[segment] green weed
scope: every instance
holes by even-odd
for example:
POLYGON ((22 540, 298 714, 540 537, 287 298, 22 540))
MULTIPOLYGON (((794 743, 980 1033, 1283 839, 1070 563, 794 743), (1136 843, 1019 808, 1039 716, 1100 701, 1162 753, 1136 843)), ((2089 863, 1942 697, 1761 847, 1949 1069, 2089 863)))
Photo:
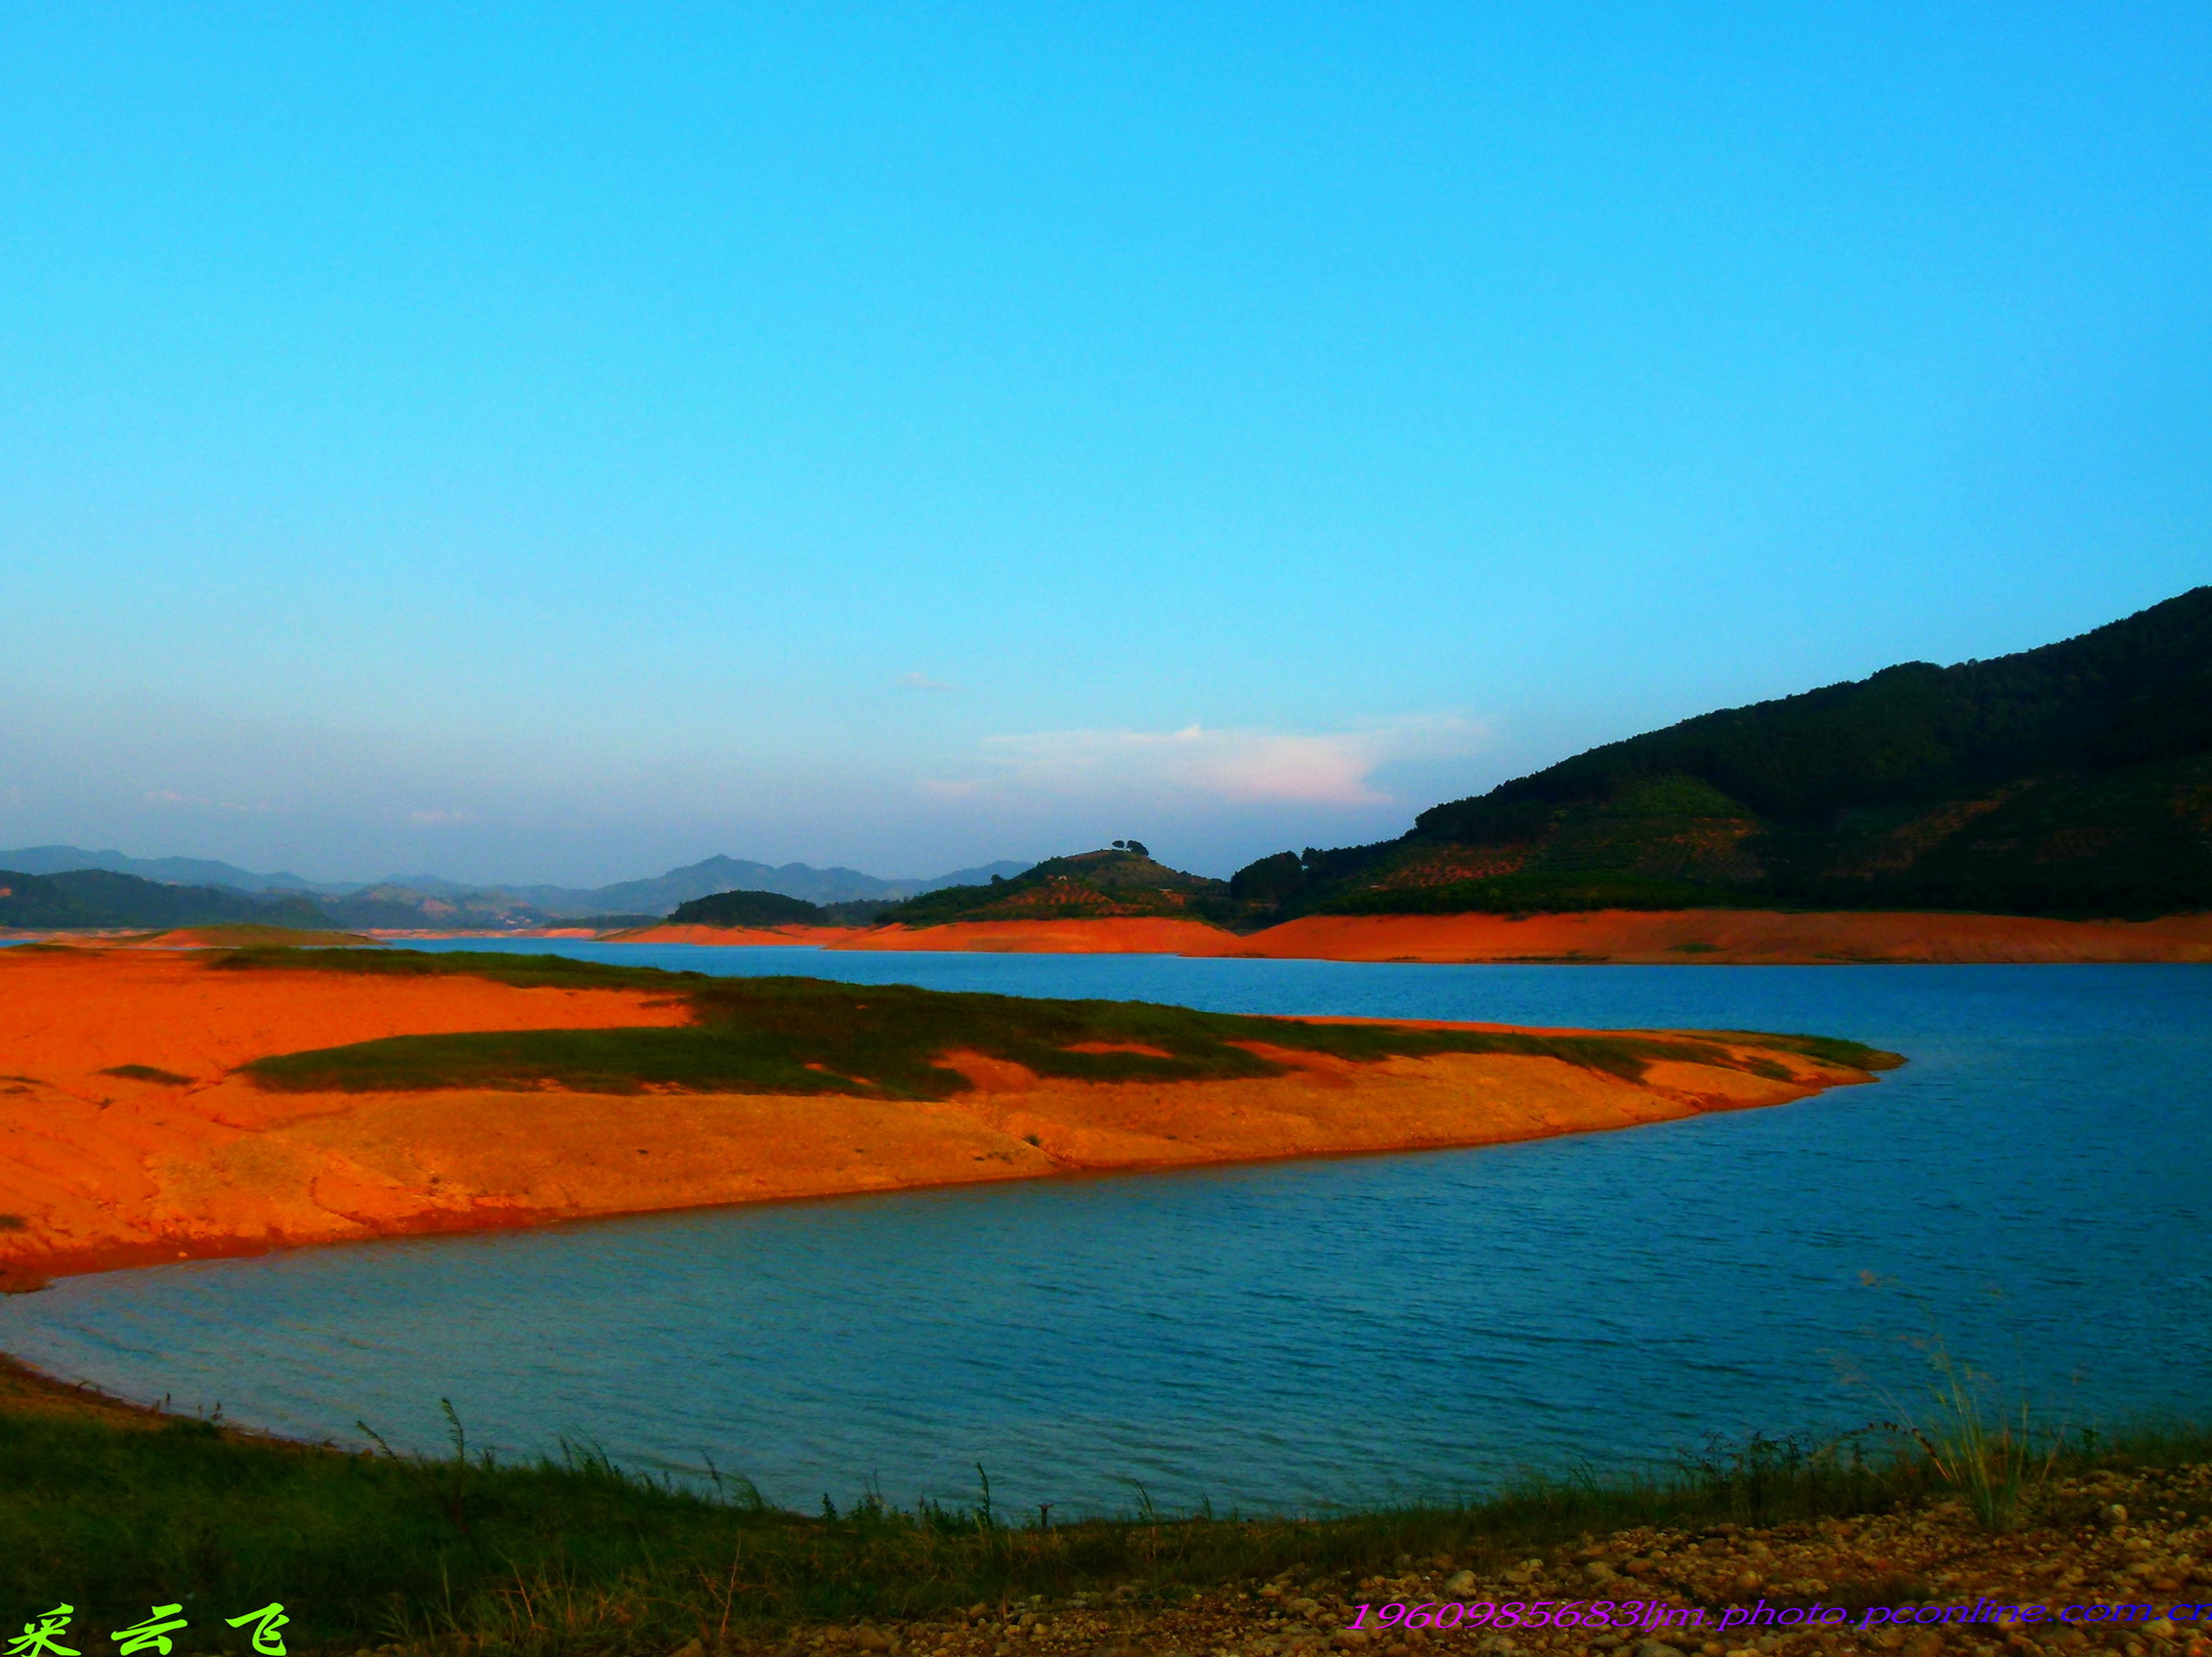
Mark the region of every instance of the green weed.
POLYGON ((1932 1343, 1929 1357, 1938 1379, 1931 1393, 1933 1412, 1907 1427, 1936 1474, 1960 1495, 1985 1531, 2009 1531, 2019 1524, 2024 1499, 2049 1480, 2066 1445, 2063 1429, 2038 1427, 2025 1399, 2009 1409, 1991 1403, 1992 1378, 1954 1357, 1939 1339, 1932 1343))
POLYGON ((187 1085, 194 1079, 156 1067, 133 1063, 106 1068, 98 1074, 132 1080, 136 1080, 167 1085, 187 1085))

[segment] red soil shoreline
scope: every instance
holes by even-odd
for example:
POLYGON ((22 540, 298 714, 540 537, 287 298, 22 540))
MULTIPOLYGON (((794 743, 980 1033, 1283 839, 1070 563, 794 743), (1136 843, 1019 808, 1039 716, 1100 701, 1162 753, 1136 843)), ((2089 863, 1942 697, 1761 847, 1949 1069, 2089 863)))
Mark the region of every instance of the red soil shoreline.
MULTIPOLYGON (((2081 921, 1962 913, 1697 910, 1659 912, 1616 910, 1518 916, 1491 914, 1304 917, 1242 935, 1198 920, 1168 917, 958 922, 936 926, 722 928, 700 925, 659 925, 608 934, 559 927, 489 933, 376 930, 373 939, 402 945, 417 939, 534 938, 857 951, 1047 954, 1129 954, 1447 963, 1657 964, 2012 964, 2212 962, 2212 913, 2169 916, 2148 921, 2081 921)), ((14 936, 99 947, 187 948, 203 940, 187 931, 123 940, 110 935, 21 933, 14 936)))
POLYGON ((2212 914, 2171 916, 2149 921, 2073 921, 2025 916, 1905 912, 1610 911, 1535 915, 1307 916, 1244 936, 1195 920, 1161 917, 964 922, 929 927, 736 929, 662 926, 619 935, 625 941, 806 946, 847 951, 1120 954, 1454 963, 1720 964, 2212 962, 2212 914))
POLYGON ((1263 956, 1368 960, 1478 961, 1606 961, 1618 963, 1695 964, 2187 962, 2212 960, 2212 914, 2167 917, 2148 922, 2062 920, 2011 915, 1880 912, 1615 911, 1519 917, 1485 914, 1431 916, 1306 916, 1246 939, 1263 956))

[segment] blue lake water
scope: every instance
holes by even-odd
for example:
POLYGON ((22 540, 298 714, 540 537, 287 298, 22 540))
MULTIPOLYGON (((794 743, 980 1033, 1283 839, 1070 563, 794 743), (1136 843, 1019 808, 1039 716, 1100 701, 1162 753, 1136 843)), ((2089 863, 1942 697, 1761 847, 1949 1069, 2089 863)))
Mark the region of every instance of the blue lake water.
POLYGON ((2075 1423, 2201 1411, 2212 1391, 2212 991, 2211 967, 1535 967, 848 953, 563 944, 563 954, 723 972, 786 972, 1026 994, 1145 998, 1227 1010, 1471 1018, 1553 1025, 1763 1028, 1850 1036, 1911 1056, 1908 1069, 1794 1106, 1516 1146, 1058 1181, 669 1214, 516 1233, 392 1242, 108 1274, 0 1301, 0 1348, 127 1395, 347 1443, 362 1419, 401 1445, 437 1446, 447 1396, 478 1441, 516 1450, 585 1438, 635 1466, 745 1473, 774 1502, 972 1500, 980 1462, 1004 1506, 1127 1507, 1324 1507, 1469 1490, 1528 1468, 1667 1459, 1715 1435, 1833 1433, 1926 1409, 1931 1337, 1991 1375, 1995 1396, 2075 1423))

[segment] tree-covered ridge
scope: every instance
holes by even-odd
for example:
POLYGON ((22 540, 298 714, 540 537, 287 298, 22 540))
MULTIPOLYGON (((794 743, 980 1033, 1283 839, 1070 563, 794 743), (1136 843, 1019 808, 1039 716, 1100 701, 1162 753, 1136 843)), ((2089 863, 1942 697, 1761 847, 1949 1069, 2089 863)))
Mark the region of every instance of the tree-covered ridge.
POLYGON ((1428 913, 1726 906, 1975 910, 2004 913, 2141 916, 2212 908, 2212 588, 2193 591, 2077 638, 2014 656, 1942 667, 1918 661, 1781 700, 1713 713, 1591 750, 1478 796, 1432 807, 1396 842, 1262 859, 1236 875, 1235 895, 1278 917, 1302 913, 1428 913))
POLYGON ((684 902, 666 916, 606 917, 610 923, 631 928, 685 924, 731 928, 772 928, 795 926, 872 926, 893 904, 885 900, 864 899, 819 904, 771 891, 733 890, 684 902))
POLYGON ((881 913, 880 920, 920 927, 957 921, 1170 916, 1218 921, 1230 914, 1229 883, 1173 870, 1153 860, 1141 844, 1130 844, 1048 860, 1008 880, 996 878, 988 885, 951 887, 917 897, 881 913))
POLYGON ((768 928, 791 925, 817 925, 826 923, 823 907, 808 901, 767 891, 732 890, 682 903, 667 916, 667 923, 729 927, 768 928))
POLYGON ((89 869, 45 875, 0 871, 0 926, 32 929, 96 928, 164 928, 249 921, 300 928, 328 928, 331 917, 310 898, 293 892, 262 896, 223 888, 170 884, 99 869, 89 869))

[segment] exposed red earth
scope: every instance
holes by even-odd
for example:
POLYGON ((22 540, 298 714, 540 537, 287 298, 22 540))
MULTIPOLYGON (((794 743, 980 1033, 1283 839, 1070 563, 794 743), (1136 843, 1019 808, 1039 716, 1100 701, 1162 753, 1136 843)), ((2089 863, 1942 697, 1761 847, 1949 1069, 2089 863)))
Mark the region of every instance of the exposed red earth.
MULTIPOLYGON (((1962 913, 1888 912, 1783 912, 1724 909, 1659 912, 1615 910, 1545 914, 1310 915, 1243 935, 1197 920, 1160 917, 957 922, 934 926, 723 928, 702 925, 661 925, 610 934, 571 927, 500 933, 501 937, 909 952, 1130 954, 1455 963, 1778 964, 1889 963, 2138 963, 2212 961, 2212 914, 2173 915, 2146 921, 2081 920, 1962 913)), ((153 935, 21 934, 96 947, 172 949, 237 942, 207 928, 153 935)), ((469 933, 377 931, 372 936, 390 942, 481 936, 469 933)))
POLYGON ((2212 914, 2172 916, 2150 921, 2077 921, 1995 914, 1858 912, 1797 913, 1726 910, 1657 912, 1615 910, 1515 916, 1484 913, 1427 916, 1306 916, 1248 937, 1234 953, 1277 957, 1454 962, 1577 960, 1625 963, 1808 964, 1836 962, 2040 963, 2082 962, 2181 962, 2212 960, 2212 914))
POLYGON ((1660 912, 1611 910, 1551 914, 1312 915, 1243 936, 1197 920, 1157 917, 964 922, 926 927, 731 929, 664 926, 618 935, 625 940, 707 944, 788 944, 851 950, 1067 954, 1145 954, 1375 961, 1691 964, 2212 962, 2212 914, 2176 915, 2148 921, 2082 921, 1978 913, 1707 910, 1660 912))
POLYGON ((940 1054, 969 1084, 945 1100, 869 1095, 464 1088, 384 1093, 266 1091, 238 1068, 255 1059, 398 1035, 682 1024, 691 1003, 633 990, 523 988, 459 975, 413 977, 284 969, 222 971, 206 953, 79 948, 0 953, 0 1288, 31 1288, 51 1274, 413 1233, 518 1226, 607 1214, 1079 1173, 1492 1143, 1632 1126, 1789 1101, 1872 1079, 1867 1072, 1741 1035, 1708 1039, 1727 1061, 1653 1060, 1636 1079, 1534 1053, 1462 1053, 1364 1062, 1254 1043, 1281 1074, 1230 1080, 1089 1083, 1053 1079, 978 1050, 940 1054))

